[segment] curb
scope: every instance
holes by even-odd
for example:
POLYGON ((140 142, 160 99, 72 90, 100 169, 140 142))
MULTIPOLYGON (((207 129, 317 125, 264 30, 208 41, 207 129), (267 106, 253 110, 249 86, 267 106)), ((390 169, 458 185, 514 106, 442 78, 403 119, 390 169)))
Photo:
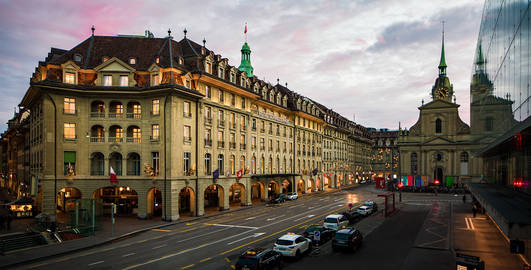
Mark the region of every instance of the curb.
MULTIPOLYGON (((213 214, 200 216, 185 220, 176 221, 144 228, 123 234, 119 236, 109 238, 101 241, 101 242, 77 248, 72 249, 54 254, 52 254, 26 260, 22 262, 17 262, 4 264, 0 265, 1 268, 5 268, 12 267, 19 265, 26 265, 34 262, 51 258, 57 256, 67 255, 73 253, 101 246, 117 241, 154 229, 162 228, 178 224, 214 217, 228 213, 235 212, 252 209, 255 207, 251 206, 243 206, 237 209, 225 211, 221 211, 213 214)), ((334 193, 338 192, 345 189, 352 189, 362 186, 360 185, 343 187, 341 188, 326 192, 322 191, 318 192, 314 192, 307 194, 302 195, 304 196, 309 196, 321 194, 334 193)), ((267 208, 267 203, 263 205, 267 208)), ((18 252, 13 252, 13 254, 18 252)))

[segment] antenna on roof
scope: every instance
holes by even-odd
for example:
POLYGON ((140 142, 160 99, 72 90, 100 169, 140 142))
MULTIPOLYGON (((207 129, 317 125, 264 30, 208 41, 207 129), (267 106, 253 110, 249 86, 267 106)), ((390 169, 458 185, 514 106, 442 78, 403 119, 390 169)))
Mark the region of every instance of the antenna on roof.
POLYGON ((206 47, 206 39, 204 36, 203 43, 203 47, 206 47))
POLYGON ((186 39, 187 32, 186 27, 183 32, 184 34, 184 38, 186 39))
POLYGON ((168 37, 171 38, 171 29, 168 29, 168 37))
POLYGON ((287 89, 288 86, 288 83, 286 81, 285 85, 287 89))
POLYGON ((279 78, 277 76, 277 84, 279 84, 279 78))
POLYGON ((95 28, 93 24, 91 28, 92 34, 93 37, 94 35, 95 28))

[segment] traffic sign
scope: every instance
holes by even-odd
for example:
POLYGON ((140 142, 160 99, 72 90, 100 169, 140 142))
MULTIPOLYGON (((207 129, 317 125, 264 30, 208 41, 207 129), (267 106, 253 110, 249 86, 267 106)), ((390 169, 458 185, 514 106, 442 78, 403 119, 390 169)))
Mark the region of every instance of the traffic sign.
POLYGON ((320 232, 319 231, 315 231, 314 234, 314 240, 318 242, 319 240, 320 242, 320 232))

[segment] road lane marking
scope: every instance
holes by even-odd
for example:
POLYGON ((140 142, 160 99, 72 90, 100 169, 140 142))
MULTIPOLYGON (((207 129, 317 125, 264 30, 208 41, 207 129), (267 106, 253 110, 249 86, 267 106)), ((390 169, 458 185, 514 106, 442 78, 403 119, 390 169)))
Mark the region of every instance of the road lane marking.
POLYGON ((200 262, 204 262, 209 260, 212 258, 210 257, 200 260, 200 262))
POLYGON ((189 222, 185 223, 186 226, 188 226, 196 224, 198 222, 189 222))
POLYGON ((268 218, 267 221, 277 220, 276 219, 284 216, 286 215, 282 215, 272 218, 268 218))
POLYGON ((206 233, 199 235, 194 236, 189 238, 178 241, 176 242, 178 243, 185 242, 196 238, 201 237, 215 233, 216 233, 230 229, 230 227, 226 227, 228 228, 225 228, 218 230, 207 233, 206 233))
POLYGON ((109 251, 115 248, 116 247, 111 247, 107 248, 101 250, 103 251, 109 251))
POLYGON ((294 221, 298 221, 306 218, 310 218, 316 216, 314 215, 307 215, 309 216, 304 216, 300 218, 293 220, 294 221))
POLYGON ((311 206, 313 207, 308 207, 308 210, 310 210, 316 207, 311 206))
POLYGON ((96 265, 97 264, 103 263, 105 261, 99 261, 95 262, 88 264, 88 266, 96 265))
POLYGON ((296 205, 288 207, 289 209, 301 206, 304 206, 302 205, 296 205))
POLYGON ((336 202, 344 199, 337 199, 333 201, 336 202))
POLYGON ((42 263, 40 264, 29 266, 29 268, 35 268, 46 265, 49 263, 42 263))
POLYGON ((205 224, 213 226, 225 227, 236 228, 250 229, 254 230, 259 228, 258 227, 254 227, 238 225, 222 224, 209 224, 205 223, 205 224))
POLYGON ((54 260, 57 262, 62 262, 70 259, 74 257, 65 257, 60 259, 54 260))
POLYGON ((131 245, 134 243, 125 243, 127 244, 123 244, 118 247, 126 247, 131 245))
POLYGON ((248 238, 254 237, 255 238, 265 234, 266 233, 254 233, 254 234, 247 236, 231 242, 227 243, 227 245, 230 245, 237 242, 242 241, 248 238))
POLYGON ((470 227, 469 222, 467 217, 463 218, 465 219, 465 222, 468 230, 470 230, 470 227))
POLYGON ((152 231, 168 232, 172 232, 172 230, 162 229, 152 229, 152 231))
POLYGON ((167 246, 167 244, 163 244, 163 245, 156 246, 151 249, 157 249, 162 247, 167 246))
POLYGON ((193 267, 195 264, 191 264, 183 267, 181 267, 181 269, 185 269, 193 267))
MULTIPOLYGON (((308 222, 321 217, 328 215, 333 212, 341 210, 346 208, 346 206, 343 206, 343 207, 335 209, 334 211, 329 211, 323 214, 319 215, 316 216, 310 219, 291 226, 279 231, 277 231, 271 234, 255 240, 226 251, 220 253, 220 255, 224 255, 226 254, 242 248, 246 246, 250 245, 263 240, 274 236, 284 232, 308 222)), ((357 206, 361 205, 361 203, 356 203, 357 206)))
POLYGON ((232 261, 227 257, 225 257, 225 260, 230 263, 232 261))
POLYGON ((142 243, 147 241, 150 239, 146 239, 142 240, 136 242, 138 243, 142 243))
POLYGON ((267 214, 264 214, 266 213, 262 214, 259 215, 246 218, 245 220, 251 220, 256 219, 256 218, 267 214))
POLYGON ((135 253, 130 253, 128 254, 122 255, 122 257, 126 257, 131 256, 137 254, 135 253))

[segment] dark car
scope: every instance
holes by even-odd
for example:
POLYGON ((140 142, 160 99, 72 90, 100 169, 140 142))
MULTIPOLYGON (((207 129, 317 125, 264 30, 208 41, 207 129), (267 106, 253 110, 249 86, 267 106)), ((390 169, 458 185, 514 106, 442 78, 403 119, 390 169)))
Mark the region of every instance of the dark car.
POLYGON ((345 250, 352 251, 358 248, 362 243, 363 237, 359 230, 352 228, 346 228, 341 230, 337 231, 332 242, 332 247, 334 251, 341 250, 345 250))
POLYGON ((235 266, 235 270, 265 270, 280 269, 282 266, 282 259, 281 254, 277 252, 270 249, 260 248, 254 248, 248 250, 241 254, 235 266))
POLYGON ((318 243, 320 244, 324 243, 333 238, 335 231, 325 227, 321 225, 312 225, 308 227, 307 227, 305 231, 302 234, 303 237, 308 238, 312 240, 312 243, 316 241, 314 236, 316 231, 319 231, 320 235, 320 239, 318 243))
POLYGON ((285 194, 276 194, 274 198, 274 199, 271 200, 271 203, 280 203, 285 202, 286 198, 285 194))
POLYGON ((352 211, 346 211, 342 213, 340 214, 342 214, 349 220, 349 224, 353 224, 357 222, 363 218, 363 216, 354 210, 352 211))

